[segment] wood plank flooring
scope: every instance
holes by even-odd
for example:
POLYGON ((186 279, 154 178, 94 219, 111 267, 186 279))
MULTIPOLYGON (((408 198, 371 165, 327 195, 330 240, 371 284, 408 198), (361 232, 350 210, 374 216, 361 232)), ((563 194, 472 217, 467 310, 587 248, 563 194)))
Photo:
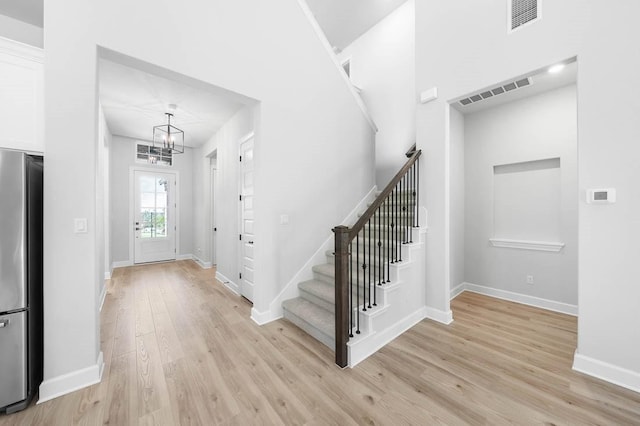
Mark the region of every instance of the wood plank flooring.
POLYGON ((8 416, 0 416, 0 425, 244 425, 263 424, 356 425, 563 424, 640 425, 640 394, 571 371, 576 341, 576 318, 465 292, 452 301, 455 322, 448 327, 426 319, 355 368, 340 370, 333 363, 333 352, 283 319, 260 327, 250 320, 250 305, 214 280, 214 270, 203 270, 190 260, 168 263, 117 269, 109 282, 107 297, 101 316, 101 341, 106 364, 102 383, 8 416))

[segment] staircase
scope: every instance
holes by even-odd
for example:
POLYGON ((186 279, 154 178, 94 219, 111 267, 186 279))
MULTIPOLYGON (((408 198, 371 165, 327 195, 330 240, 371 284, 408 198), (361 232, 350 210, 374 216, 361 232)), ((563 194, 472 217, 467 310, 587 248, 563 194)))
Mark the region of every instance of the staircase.
MULTIPOLYGON (((424 248, 424 229, 417 226, 416 190, 408 187, 397 186, 395 191, 379 191, 376 200, 370 203, 367 211, 360 214, 356 226, 362 226, 349 245, 349 257, 350 264, 347 268, 350 282, 347 313, 349 334, 348 351, 349 365, 353 366, 396 337, 422 318, 418 312, 424 301, 423 284, 424 267, 418 256, 424 248)), ((325 252, 326 262, 312 267, 313 279, 298 283, 299 296, 282 302, 284 318, 288 320, 330 348, 336 351, 336 260, 333 250, 325 252)))

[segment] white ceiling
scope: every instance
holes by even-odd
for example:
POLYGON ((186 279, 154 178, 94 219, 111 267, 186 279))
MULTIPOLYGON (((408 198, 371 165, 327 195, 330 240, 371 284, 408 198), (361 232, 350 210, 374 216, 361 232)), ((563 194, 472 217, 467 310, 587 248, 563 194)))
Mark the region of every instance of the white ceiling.
POLYGON ((343 49, 385 17, 408 0, 307 0, 308 5, 332 46, 343 49))
POLYGON ((232 100, 225 96, 202 90, 175 80, 165 78, 101 58, 99 65, 99 86, 100 100, 111 134, 143 140, 152 140, 153 126, 165 124, 169 104, 178 105, 171 123, 185 132, 185 146, 198 147, 204 143, 230 118, 244 105, 236 100, 232 100))
MULTIPOLYGON (((406 2, 406 0, 306 0, 309 6, 326 35, 331 45, 342 49, 352 42, 382 19, 406 2)), ((0 14, 5 15, 43 28, 43 8, 44 0, 0 0, 0 14)))
POLYGON ((0 14, 5 15, 10 17, 39 27, 43 27, 43 8, 44 0, 0 0, 0 14))
MULTIPOLYGON (((464 114, 468 114, 478 112, 504 104, 575 83, 577 80, 577 62, 574 61, 567 64, 563 70, 556 74, 549 73, 547 69, 539 70, 528 75, 514 78, 511 82, 526 77, 530 77, 532 82, 531 86, 527 86, 464 106, 457 102, 452 102, 452 106, 464 114)), ((473 93, 469 93, 461 98, 465 98, 485 91, 494 87, 501 86, 507 82, 502 82, 483 89, 473 93)))

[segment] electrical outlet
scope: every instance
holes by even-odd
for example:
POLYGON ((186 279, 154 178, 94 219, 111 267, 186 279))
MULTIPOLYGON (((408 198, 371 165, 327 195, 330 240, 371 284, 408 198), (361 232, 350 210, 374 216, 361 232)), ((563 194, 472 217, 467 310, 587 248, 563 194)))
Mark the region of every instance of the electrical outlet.
POLYGON ((533 275, 527 275, 526 279, 526 283, 531 285, 534 284, 534 279, 533 275))

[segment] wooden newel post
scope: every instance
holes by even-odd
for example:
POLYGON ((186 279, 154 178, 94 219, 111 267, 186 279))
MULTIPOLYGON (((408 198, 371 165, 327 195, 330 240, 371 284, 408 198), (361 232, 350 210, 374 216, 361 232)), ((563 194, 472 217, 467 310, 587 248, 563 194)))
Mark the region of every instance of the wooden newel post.
POLYGON ((349 337, 349 252, 349 228, 341 225, 334 228, 335 240, 335 336, 335 350, 336 364, 341 367, 346 367, 348 363, 348 355, 347 344, 349 337))

